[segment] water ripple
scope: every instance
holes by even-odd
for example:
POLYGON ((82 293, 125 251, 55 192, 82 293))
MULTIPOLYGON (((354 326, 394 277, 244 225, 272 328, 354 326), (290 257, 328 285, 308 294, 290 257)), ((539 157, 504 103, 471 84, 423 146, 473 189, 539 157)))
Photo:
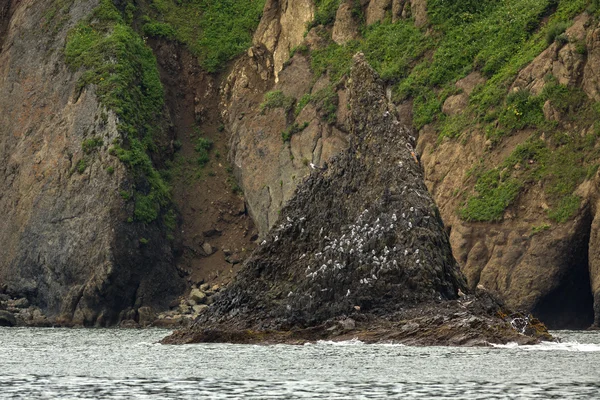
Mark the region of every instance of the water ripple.
POLYGON ((562 343, 546 343, 540 346, 522 346, 508 345, 485 348, 420 347, 396 345, 366 345, 356 340, 340 343, 324 342, 303 346, 273 346, 208 344, 184 346, 162 346, 156 342, 170 332, 162 330, 78 330, 56 329, 0 329, 0 399, 238 399, 438 399, 547 399, 558 398, 581 399, 597 398, 600 388, 597 371, 600 359, 600 332, 565 332, 562 343))

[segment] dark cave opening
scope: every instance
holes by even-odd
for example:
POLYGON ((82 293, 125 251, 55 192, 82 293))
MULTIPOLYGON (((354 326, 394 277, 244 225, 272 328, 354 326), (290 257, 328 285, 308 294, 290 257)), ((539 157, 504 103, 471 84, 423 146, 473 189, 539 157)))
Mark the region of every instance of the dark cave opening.
POLYGON ((594 323, 594 312, 593 307, 594 299, 591 289, 588 256, 591 222, 588 226, 587 231, 574 240, 574 244, 571 248, 571 253, 565 260, 568 266, 558 286, 541 299, 532 311, 533 315, 543 321, 550 330, 580 330, 589 328, 594 323))

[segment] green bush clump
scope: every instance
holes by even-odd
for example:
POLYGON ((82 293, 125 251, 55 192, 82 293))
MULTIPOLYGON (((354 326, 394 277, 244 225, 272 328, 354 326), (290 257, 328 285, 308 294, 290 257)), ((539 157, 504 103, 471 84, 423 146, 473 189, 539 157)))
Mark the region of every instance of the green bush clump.
POLYGON ((85 154, 89 154, 95 150, 103 145, 103 141, 101 138, 95 137, 96 138, 91 138, 83 141, 82 144, 82 149, 85 154))
POLYGON ((548 211, 548 217, 552 220, 558 223, 563 223, 569 220, 579 209, 581 201, 580 197, 573 195, 568 195, 562 199, 556 208, 548 211))
POLYGON ((474 188, 478 194, 469 198, 466 206, 460 210, 460 214, 461 218, 467 221, 497 221, 501 220, 505 210, 514 200, 520 192, 522 185, 519 181, 513 178, 503 176, 498 170, 491 170, 481 176, 474 188))
POLYGON ((363 51, 368 61, 384 80, 392 83, 397 82, 406 77, 410 71, 411 64, 423 55, 425 51, 431 47, 432 43, 432 39, 424 34, 411 23, 404 21, 400 21, 394 24, 388 23, 379 23, 369 26, 366 31, 364 42, 362 43, 363 51))
POLYGON ((519 90, 508 95, 506 99, 506 107, 499 117, 499 122, 506 128, 513 131, 528 128, 534 128, 542 124, 545 121, 542 109, 543 103, 543 98, 534 96, 527 90, 519 90))
POLYGON ((432 22, 437 25, 452 24, 469 22, 483 14, 488 13, 496 6, 498 2, 494 0, 454 0, 450 1, 446 0, 428 0, 428 14, 432 22))
POLYGON ((515 150, 499 167, 483 172, 478 176, 474 189, 477 194, 469 197, 464 208, 459 210, 459 214, 462 219, 469 221, 498 221, 502 219, 504 212, 515 200, 519 194, 524 184, 528 181, 531 170, 530 161, 540 164, 544 164, 548 154, 548 150, 543 142, 539 140, 532 140, 518 146, 515 150), (516 175, 515 171, 526 171, 516 175))
MULTIPOLYGON (((556 41, 560 36, 564 34, 564 33, 568 27, 567 23, 563 21, 557 21, 548 27, 546 34, 546 42, 549 46, 556 41)), ((568 37, 567 40, 568 42, 568 37)))
POLYGON ((320 25, 328 25, 332 24, 335 20, 336 13, 339 6, 341 0, 315 0, 316 10, 315 17, 313 21, 309 23, 307 29, 320 25))
POLYGON ((556 133, 547 141, 533 138, 518 146, 501 165, 476 176, 475 195, 469 197, 465 206, 459 212, 461 218, 470 221, 497 221, 501 219, 505 209, 514 202, 524 185, 540 181, 545 193, 552 206, 548 213, 548 218, 561 224, 571 218, 579 210, 580 198, 572 194, 578 186, 587 178, 594 175, 598 169, 598 155, 595 148, 598 137, 592 133, 583 137, 577 133, 572 135, 556 133))
POLYGON ((79 160, 76 166, 76 169, 79 174, 81 174, 86 171, 87 165, 87 160, 84 158, 83 158, 79 160))
POLYGON ((167 33, 172 38, 186 45, 193 54, 198 57, 203 68, 209 72, 216 72, 223 69, 230 60, 247 50, 251 46, 253 33, 261 18, 265 0, 152 0, 149 7, 145 9, 150 24, 158 23, 167 24, 171 27, 172 31, 164 26, 160 29, 159 33, 167 33))
MULTIPOLYGON (((69 32, 64 52, 66 61, 73 69, 85 69, 79 81, 79 89, 91 84, 96 86, 96 93, 101 103, 116 114, 119 119, 118 130, 125 139, 123 146, 115 145, 110 151, 132 170, 135 180, 144 190, 135 192, 135 208, 134 215, 137 220, 148 223, 156 220, 159 210, 170 207, 170 189, 153 165, 148 153, 157 149, 153 137, 161 132, 159 120, 163 113, 164 97, 162 85, 160 81, 156 60, 151 50, 144 43, 143 39, 127 24, 125 19, 110 0, 102 0, 89 19, 81 22, 69 32)), ((84 150, 91 150, 99 145, 99 141, 93 139, 83 143, 84 150)), ((124 9, 131 11, 131 6, 124 9)))
POLYGON ((301 125, 297 123, 292 124, 289 128, 282 132, 282 138, 284 142, 288 142, 290 141, 292 136, 297 133, 303 131, 310 124, 307 122, 305 122, 301 125))
POLYGON ((294 97, 288 97, 280 90, 276 90, 274 91, 268 92, 265 94, 263 103, 261 103, 260 107, 262 111, 269 109, 279 108, 283 108, 287 113, 291 110, 294 105, 295 101, 294 97))
POLYGON ((197 158, 197 163, 202 167, 206 165, 210 160, 209 151, 213 146, 213 142, 209 139, 204 138, 200 136, 196 141, 195 150, 198 155, 197 158))
POLYGON ((176 36, 176 32, 174 28, 170 24, 166 23, 158 22, 151 22, 143 25, 143 33, 148 36, 169 39, 174 39, 176 36))
POLYGON ((315 50, 311 53, 311 69, 317 78, 318 77, 328 72, 330 80, 333 82, 337 82, 340 78, 348 73, 350 69, 353 55, 361 49, 359 41, 351 41, 343 45, 339 45, 333 42, 323 49, 315 50))
POLYGON ((303 95, 301 99, 298 101, 294 110, 294 115, 297 117, 304 108, 312 99, 311 95, 307 93, 308 94, 303 95))
POLYGON ((329 124, 334 124, 337 120, 337 111, 339 102, 339 98, 337 93, 331 85, 311 95, 311 101, 316 105, 317 111, 319 111, 323 119, 329 124))

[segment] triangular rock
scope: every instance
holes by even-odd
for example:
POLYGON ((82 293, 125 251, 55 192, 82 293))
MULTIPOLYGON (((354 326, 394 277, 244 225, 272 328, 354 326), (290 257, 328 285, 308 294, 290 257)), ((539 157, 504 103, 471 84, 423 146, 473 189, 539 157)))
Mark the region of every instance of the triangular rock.
POLYGON ((437 209, 425 185, 410 130, 397 119, 394 109, 387 101, 383 85, 361 53, 355 56, 348 85, 353 126, 349 148, 333 159, 324 170, 316 170, 299 186, 295 195, 282 211, 278 224, 249 259, 236 279, 220 296, 216 302, 189 330, 178 333, 164 341, 170 343, 205 341, 261 342, 299 342, 324 338, 360 338, 367 341, 392 340, 425 344, 479 344, 488 341, 535 341, 516 332, 508 322, 499 317, 501 306, 486 293, 468 296, 465 281, 452 255, 448 237, 437 209))

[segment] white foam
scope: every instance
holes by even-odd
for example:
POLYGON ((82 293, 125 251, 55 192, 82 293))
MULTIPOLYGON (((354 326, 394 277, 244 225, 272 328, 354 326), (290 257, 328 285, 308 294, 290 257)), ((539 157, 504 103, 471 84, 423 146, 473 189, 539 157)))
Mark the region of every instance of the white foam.
POLYGON ((513 342, 505 344, 490 344, 493 348, 512 349, 516 349, 528 351, 560 351, 583 352, 600 352, 600 344, 584 343, 575 342, 565 342, 561 343, 555 342, 543 342, 537 345, 519 345, 513 342))
POLYGON ((366 344, 356 338, 353 338, 353 339, 345 341, 328 341, 320 340, 316 342, 316 345, 324 345, 343 346, 353 346, 366 344))
MULTIPOLYGON (((353 339, 345 341, 319 340, 313 345, 333 346, 358 346, 362 345, 371 346, 396 347, 403 347, 407 346, 403 344, 390 342, 386 343, 379 343, 367 344, 356 338, 353 339)), ((310 345, 314 343, 307 343, 304 345, 310 345)))

